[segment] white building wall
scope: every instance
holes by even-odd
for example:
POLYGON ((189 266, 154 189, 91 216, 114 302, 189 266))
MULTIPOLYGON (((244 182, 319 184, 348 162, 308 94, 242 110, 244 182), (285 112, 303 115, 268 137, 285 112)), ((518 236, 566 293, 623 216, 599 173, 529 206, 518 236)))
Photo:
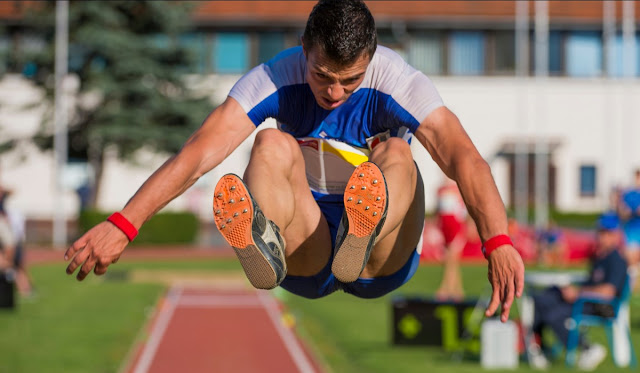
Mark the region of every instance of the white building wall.
MULTIPOLYGON (((446 104, 459 118, 480 152, 490 164, 500 192, 506 199, 508 192, 508 163, 503 159, 494 157, 505 141, 527 138, 548 138, 561 143, 552 156, 557 170, 556 201, 561 210, 590 211, 605 208, 608 191, 613 182, 630 183, 633 169, 640 167, 640 149, 634 144, 640 135, 638 111, 635 107, 640 101, 640 85, 614 81, 555 78, 543 81, 490 77, 432 77, 446 104), (579 166, 592 163, 596 165, 598 174, 598 194, 595 198, 579 196, 579 166)), ((26 144, 11 152, 0 155, 0 184, 15 191, 9 204, 21 210, 30 218, 52 218, 54 205, 53 184, 54 161, 52 153, 41 153, 32 145, 26 144)), ((141 152, 135 165, 121 164, 112 153, 105 165, 103 182, 98 200, 99 207, 108 211, 121 209, 149 175, 170 156, 141 152)), ((0 139, 30 135, 37 130, 43 110, 20 111, 16 108, 24 103, 40 100, 40 92, 16 76, 6 76, 0 83, 0 139)), ((224 163, 204 177, 182 196, 166 207, 174 210, 188 208, 200 214, 203 219, 211 219, 211 193, 219 177, 228 172, 243 173, 250 154, 252 138, 248 138, 224 163)), ((434 208, 436 187, 442 181, 442 174, 426 151, 414 140, 412 149, 425 181, 427 209, 434 208)), ((221 102, 239 76, 195 78, 192 84, 197 88, 211 93, 212 101, 221 102)), ((72 189, 63 195, 67 216, 74 217, 78 209, 78 200, 72 189)), ((73 185, 74 173, 69 172, 69 183, 73 185)), ((272 120, 267 126, 275 126, 272 120)))

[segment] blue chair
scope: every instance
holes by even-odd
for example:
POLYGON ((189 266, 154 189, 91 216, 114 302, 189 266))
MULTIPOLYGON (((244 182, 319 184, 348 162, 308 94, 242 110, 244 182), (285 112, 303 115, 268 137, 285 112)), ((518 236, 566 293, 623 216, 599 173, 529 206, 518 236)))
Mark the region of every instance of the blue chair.
MULTIPOLYGON (((627 275, 627 279, 621 295, 611 300, 607 300, 595 297, 580 297, 575 303, 573 307, 567 345, 566 358, 566 366, 574 366, 576 362, 576 351, 579 339, 579 331, 581 326, 600 326, 604 327, 606 332, 610 351, 615 351, 613 332, 614 323, 621 317, 628 317, 628 313, 620 312, 625 306, 628 310, 631 293, 632 276, 627 275), (584 313, 584 308, 587 303, 611 305, 613 312, 613 316, 609 317, 587 314, 584 313)), ((630 328, 628 320, 622 320, 622 325, 626 325, 625 330, 630 350, 630 367, 636 368, 637 364, 636 355, 633 347, 630 332, 630 328)), ((624 365, 618 361, 612 352, 616 366, 624 365)))

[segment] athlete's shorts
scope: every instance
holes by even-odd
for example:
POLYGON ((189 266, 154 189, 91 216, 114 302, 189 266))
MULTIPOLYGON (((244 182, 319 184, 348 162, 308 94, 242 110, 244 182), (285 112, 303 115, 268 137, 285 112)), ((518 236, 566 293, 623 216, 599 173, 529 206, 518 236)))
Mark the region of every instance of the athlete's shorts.
POLYGON ((624 227, 625 245, 628 250, 640 250, 640 226, 637 224, 629 224, 627 223, 624 227))
MULTIPOLYGON (((380 297, 398 288, 408 281, 415 273, 418 267, 420 257, 417 248, 403 267, 392 275, 373 278, 358 278, 354 283, 343 283, 337 280, 331 271, 334 252, 325 267, 318 274, 311 276, 295 276, 287 275, 280 286, 290 292, 303 297, 311 299, 321 298, 339 290, 343 291, 361 298, 375 298, 380 297)), ((335 250, 336 235, 344 209, 343 202, 326 202, 318 199, 318 204, 329 225, 332 246, 335 250)))
POLYGON ((451 244, 454 240, 462 231, 464 226, 463 222, 459 220, 456 216, 452 215, 440 215, 438 218, 438 225, 444 237, 445 245, 451 244))

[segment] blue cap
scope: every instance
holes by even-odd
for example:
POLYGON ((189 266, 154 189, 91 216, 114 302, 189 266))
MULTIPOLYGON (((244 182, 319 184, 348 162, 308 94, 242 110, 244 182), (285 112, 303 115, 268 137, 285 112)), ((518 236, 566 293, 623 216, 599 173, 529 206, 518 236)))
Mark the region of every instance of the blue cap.
POLYGON ((597 225, 598 230, 614 230, 620 228, 620 221, 618 217, 615 213, 609 213, 604 213, 598 218, 597 225))

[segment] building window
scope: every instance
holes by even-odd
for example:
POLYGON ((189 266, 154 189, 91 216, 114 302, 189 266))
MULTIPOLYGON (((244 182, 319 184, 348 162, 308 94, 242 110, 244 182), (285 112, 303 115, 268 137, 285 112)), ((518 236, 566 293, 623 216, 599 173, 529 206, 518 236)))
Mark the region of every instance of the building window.
POLYGON ((272 58, 284 49, 285 49, 285 37, 283 33, 279 32, 266 32, 258 34, 258 49, 257 54, 258 60, 258 64, 266 62, 272 58))
POLYGON ((601 32, 592 31, 573 31, 567 36, 566 45, 566 71, 569 76, 576 77, 595 77, 602 75, 602 62, 603 60, 601 32))
POLYGON ((443 48, 441 40, 441 34, 436 32, 421 32, 419 33, 413 34, 409 42, 408 61, 412 66, 428 75, 438 75, 443 73, 443 68, 442 64, 443 56, 443 48))
POLYGON ((591 197, 595 196, 596 192, 596 167, 593 165, 581 165, 580 168, 580 196, 585 197, 591 197))
MULTIPOLYGON (((613 39, 606 56, 607 62, 607 74, 612 77, 623 77, 624 73, 624 60, 625 56, 624 51, 624 43, 622 34, 618 33, 613 39)), ((636 34, 635 41, 635 52, 636 50, 635 68, 633 72, 636 76, 640 76, 640 32, 636 34)))
POLYGON ((496 31, 493 35, 491 55, 492 65, 492 74, 513 74, 515 71, 515 59, 516 55, 515 44, 515 31, 496 31))
POLYGON ((242 73, 248 70, 249 56, 249 39, 247 35, 243 33, 217 33, 215 39, 215 43, 213 53, 214 72, 218 73, 237 74, 242 73))
POLYGON ((550 31, 549 36, 549 66, 548 64, 549 71, 549 75, 554 76, 559 76, 564 74, 563 62, 564 58, 564 54, 563 43, 564 37, 563 32, 559 31, 550 31))
POLYGON ((448 59, 449 65, 449 71, 451 75, 483 75, 485 71, 485 34, 480 31, 455 31, 450 34, 448 59))

